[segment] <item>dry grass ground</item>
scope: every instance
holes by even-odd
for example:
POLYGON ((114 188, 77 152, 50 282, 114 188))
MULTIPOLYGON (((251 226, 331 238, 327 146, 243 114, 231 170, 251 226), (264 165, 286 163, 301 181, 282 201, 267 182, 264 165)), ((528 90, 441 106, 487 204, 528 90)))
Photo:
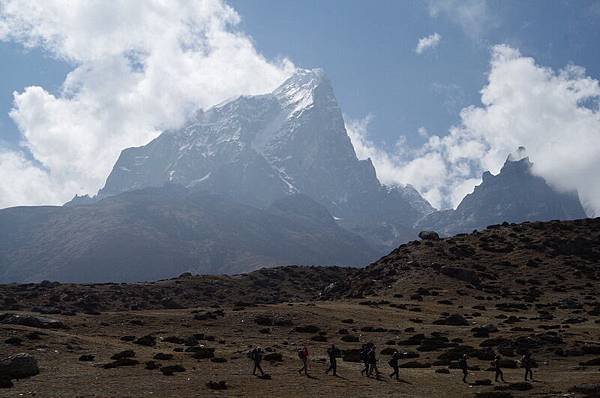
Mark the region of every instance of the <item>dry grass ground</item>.
MULTIPOLYGON (((476 347, 485 339, 472 337, 472 326, 497 322, 498 310, 489 311, 473 320, 471 326, 439 326, 431 323, 449 309, 431 300, 415 303, 408 300, 396 300, 400 304, 411 304, 422 309, 420 313, 386 306, 376 307, 350 302, 261 306, 233 312, 231 307, 224 309, 224 316, 213 320, 194 320, 190 310, 155 310, 135 312, 104 313, 100 315, 55 316, 69 325, 69 330, 44 330, 38 341, 23 337, 36 329, 19 326, 1 326, 0 333, 2 341, 15 336, 23 338, 22 346, 2 345, 3 354, 29 351, 39 359, 41 371, 39 375, 16 382, 14 388, 0 391, 0 396, 15 397, 27 396, 50 397, 128 397, 147 396, 170 397, 219 396, 352 396, 375 397, 387 396, 430 397, 434 396, 461 397, 494 390, 494 385, 478 387, 462 384, 460 370, 451 369, 449 374, 439 374, 434 371, 449 366, 435 366, 423 369, 401 369, 401 383, 388 378, 390 371, 385 354, 380 356, 379 367, 384 375, 380 381, 360 375, 361 364, 340 360, 337 378, 323 373, 327 366, 325 352, 328 345, 335 342, 341 349, 358 348, 362 342, 373 341, 380 350, 387 347, 419 353, 419 358, 404 361, 434 362, 445 349, 428 352, 417 352, 414 347, 396 344, 418 333, 429 335, 433 332, 447 333, 449 339, 462 339, 463 344, 476 347), (214 337, 214 341, 199 341, 215 349, 215 356, 227 359, 224 363, 213 362, 209 359, 193 359, 190 353, 173 351, 186 346, 162 341, 167 336, 186 337, 198 333, 214 337), (251 361, 244 355, 251 343, 283 354, 282 362, 263 361, 263 368, 273 377, 270 381, 251 376, 251 361), (172 360, 157 361, 164 365, 181 364, 187 371, 166 377, 158 370, 147 370, 143 364, 159 352, 175 354, 172 360), (100 365, 109 362, 112 354, 130 349, 135 351, 139 365, 104 369, 100 365), (311 352, 310 379, 295 372, 300 365, 294 350, 305 343, 311 352), (266 327, 256 324, 255 319, 261 315, 292 320, 293 326, 271 326, 269 334, 259 332, 266 327), (125 335, 143 336, 149 334, 158 338, 156 347, 147 347, 120 340, 125 335), (328 342, 317 342, 310 340, 315 334, 293 332, 294 326, 315 325, 324 333, 328 342), (209 389, 206 382, 226 380, 229 389, 220 392, 209 389), (349 333, 359 338, 359 343, 342 342, 339 329, 347 329, 349 333), (360 330, 367 326, 381 327, 393 331, 379 332, 364 332, 360 330), (96 359, 91 362, 82 362, 77 359, 84 354, 92 354, 96 359), (353 318, 353 324, 341 322, 353 318), (414 331, 403 331, 412 327, 414 331)), ((578 363, 598 356, 559 357, 541 352, 534 357, 539 363, 532 390, 512 393, 516 396, 562 396, 575 384, 595 382, 600 378, 599 367, 579 367, 578 363)), ((581 324, 569 328, 572 339, 598 342, 598 324, 581 324)), ((522 381, 523 369, 505 369, 505 379, 510 382, 522 381)), ((512 338, 532 333, 509 332, 500 325, 500 330, 492 335, 512 338)), ((493 378, 493 372, 482 370, 472 372, 470 380, 493 378)), ((490 361, 472 358, 469 365, 487 369, 490 361)), ((525 322, 519 326, 537 329, 539 322, 525 322)))

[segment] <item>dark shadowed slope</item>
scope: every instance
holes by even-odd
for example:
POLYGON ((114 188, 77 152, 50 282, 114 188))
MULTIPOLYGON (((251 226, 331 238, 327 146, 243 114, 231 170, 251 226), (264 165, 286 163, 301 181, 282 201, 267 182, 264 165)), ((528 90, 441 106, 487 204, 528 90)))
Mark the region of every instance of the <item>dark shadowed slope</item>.
POLYGON ((568 221, 530 222, 515 224, 493 225, 481 231, 438 240, 414 241, 401 246, 376 262, 361 270, 335 289, 334 297, 381 295, 391 296, 398 293, 412 294, 419 288, 433 288, 447 290, 468 288, 475 295, 495 295, 495 300, 506 298, 518 301, 536 302, 542 296, 550 299, 560 293, 585 292, 592 295, 600 292, 600 218, 568 221))
POLYGON ((67 207, 18 207, 0 211, 0 280, 5 282, 50 280, 91 282, 104 281, 143 281, 175 276, 185 272, 222 274, 252 271, 260 267, 286 264, 363 265, 376 258, 376 254, 362 238, 339 227, 325 208, 303 195, 286 197, 265 210, 239 204, 219 196, 202 192, 194 192, 179 186, 171 186, 133 191, 107 198, 91 205, 67 207))

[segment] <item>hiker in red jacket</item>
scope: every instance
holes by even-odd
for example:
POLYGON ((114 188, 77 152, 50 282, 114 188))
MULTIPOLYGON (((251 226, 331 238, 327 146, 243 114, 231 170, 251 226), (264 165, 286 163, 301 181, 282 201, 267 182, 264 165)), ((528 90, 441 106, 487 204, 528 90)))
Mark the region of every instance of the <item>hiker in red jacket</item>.
POLYGON ((308 368, 307 363, 308 365, 308 359, 309 355, 308 350, 306 346, 304 346, 300 349, 298 349, 298 356, 302 362, 302 367, 298 370, 298 374, 299 373, 305 372, 303 373, 308 376, 308 368))

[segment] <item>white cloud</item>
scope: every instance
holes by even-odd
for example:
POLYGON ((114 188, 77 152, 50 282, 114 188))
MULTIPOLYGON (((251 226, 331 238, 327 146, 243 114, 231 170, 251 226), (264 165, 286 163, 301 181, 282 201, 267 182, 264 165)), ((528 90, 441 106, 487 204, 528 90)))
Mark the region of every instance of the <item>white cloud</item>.
POLYGON ((123 2, 47 0, 43 2, 3 0, 0 6, 0 40, 17 42, 27 47, 41 47, 53 56, 67 61, 74 66, 63 84, 60 93, 52 94, 41 87, 33 86, 14 94, 14 107, 10 114, 23 135, 23 144, 31 153, 36 161, 29 161, 20 154, 5 152, 0 167, 0 207, 23 204, 60 203, 70 199, 76 193, 95 193, 103 184, 121 150, 126 147, 143 145, 164 129, 179 126, 188 114, 199 107, 205 108, 229 98, 244 94, 256 94, 270 91, 293 72, 294 65, 286 59, 269 61, 256 51, 250 38, 235 28, 240 22, 239 14, 220 0, 187 1, 133 0, 123 2), (30 181, 33 186, 11 191, 10 180, 30 181))
POLYGON ((436 48, 439 44, 441 40, 441 35, 434 33, 434 34, 421 38, 418 41, 415 51, 418 54, 422 54, 424 51, 436 48))
POLYGON ((427 0, 430 16, 435 18, 442 16, 447 18, 454 23, 460 26, 465 33, 471 38, 476 39, 487 29, 497 25, 497 20, 492 14, 486 0, 427 0))
POLYGON ((375 166, 384 168, 383 181, 389 183, 412 184, 436 207, 455 206, 479 181, 482 171, 489 170, 495 174, 499 171, 508 154, 520 146, 525 146, 534 165, 533 171, 559 190, 578 190, 583 203, 590 215, 600 216, 600 108, 600 82, 586 75, 583 68, 570 65, 559 72, 537 65, 533 59, 506 45, 493 47, 488 81, 481 91, 482 106, 465 107, 461 112, 461 123, 451 129, 445 137, 430 135, 426 144, 417 149, 405 150, 403 155, 390 154, 380 150, 366 139, 366 130, 354 130, 353 144, 364 147, 358 153, 371 157, 375 166))

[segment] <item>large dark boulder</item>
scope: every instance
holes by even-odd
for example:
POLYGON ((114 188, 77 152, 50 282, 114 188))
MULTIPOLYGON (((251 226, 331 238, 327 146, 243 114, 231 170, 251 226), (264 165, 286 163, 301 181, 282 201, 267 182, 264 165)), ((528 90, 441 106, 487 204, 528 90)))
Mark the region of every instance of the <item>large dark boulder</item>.
POLYGON ((435 241, 440 240, 439 234, 437 232, 433 231, 422 231, 417 235, 423 240, 431 240, 435 241))
POLYGON ((39 372, 38 362, 32 355, 25 353, 20 353, 8 357, 0 362, 0 379, 20 379, 30 377, 38 374, 39 372))

